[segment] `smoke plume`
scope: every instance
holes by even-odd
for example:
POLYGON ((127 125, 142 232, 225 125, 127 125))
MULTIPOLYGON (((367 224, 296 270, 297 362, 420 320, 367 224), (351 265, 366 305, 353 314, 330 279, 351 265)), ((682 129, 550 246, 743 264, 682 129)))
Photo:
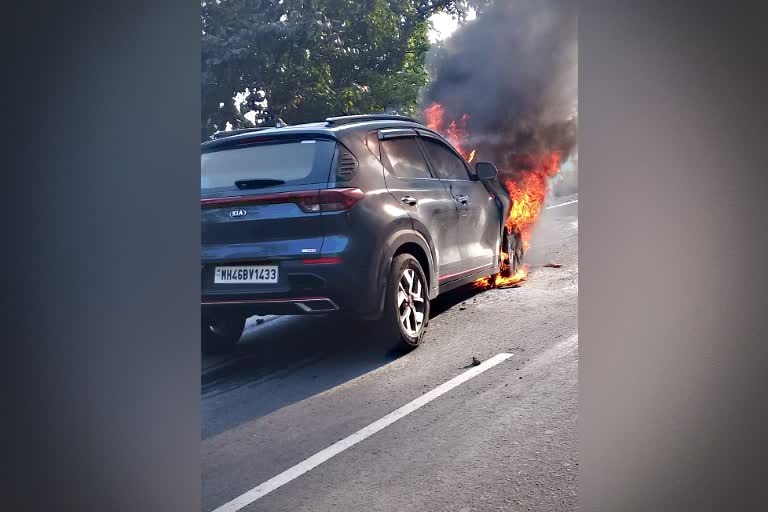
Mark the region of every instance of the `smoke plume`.
POLYGON ((575 2, 567 0, 496 0, 474 20, 467 23, 445 43, 432 62, 435 77, 422 96, 425 108, 438 103, 443 106, 445 118, 465 122, 468 135, 465 147, 478 149, 476 159, 494 162, 502 173, 513 173, 528 158, 557 153, 563 163, 574 153, 577 141, 577 19, 575 2))

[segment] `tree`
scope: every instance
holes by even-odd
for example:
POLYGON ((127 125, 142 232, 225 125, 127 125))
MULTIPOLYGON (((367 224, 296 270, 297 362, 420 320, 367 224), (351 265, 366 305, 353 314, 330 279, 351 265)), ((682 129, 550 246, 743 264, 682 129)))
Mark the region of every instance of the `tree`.
POLYGON ((202 139, 230 123, 235 129, 253 125, 243 114, 254 110, 257 122, 270 122, 279 118, 289 123, 321 119, 326 116, 387 111, 415 115, 419 89, 429 80, 424 60, 428 48, 428 18, 436 12, 448 12, 458 16, 466 14, 467 1, 457 0, 215 0, 202 2, 202 139), (234 97, 248 91, 239 109, 234 97))

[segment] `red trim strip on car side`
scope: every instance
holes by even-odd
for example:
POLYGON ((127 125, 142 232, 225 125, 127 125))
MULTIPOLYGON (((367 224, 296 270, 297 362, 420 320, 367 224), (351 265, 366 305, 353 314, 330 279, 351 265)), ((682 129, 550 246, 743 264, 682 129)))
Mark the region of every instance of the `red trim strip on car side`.
POLYGON ((464 271, 439 277, 439 281, 445 281, 445 280, 471 273, 484 268, 489 268, 493 265, 483 265, 478 267, 464 271))

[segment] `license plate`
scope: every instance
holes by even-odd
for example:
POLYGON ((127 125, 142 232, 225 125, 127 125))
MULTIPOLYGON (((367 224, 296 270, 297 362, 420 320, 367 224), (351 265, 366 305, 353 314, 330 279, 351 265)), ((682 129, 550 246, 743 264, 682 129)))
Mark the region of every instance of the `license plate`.
POLYGON ((219 284, 274 284, 278 283, 278 266, 220 266, 215 268, 214 283, 219 284))

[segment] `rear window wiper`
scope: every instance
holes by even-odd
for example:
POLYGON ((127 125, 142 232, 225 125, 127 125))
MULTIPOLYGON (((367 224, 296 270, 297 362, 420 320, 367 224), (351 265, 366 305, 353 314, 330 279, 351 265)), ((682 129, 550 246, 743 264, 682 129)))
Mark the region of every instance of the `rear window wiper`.
POLYGON ((239 180, 234 183, 240 190, 247 189, 265 188, 269 187, 285 184, 284 180, 274 179, 253 179, 249 180, 239 180))

